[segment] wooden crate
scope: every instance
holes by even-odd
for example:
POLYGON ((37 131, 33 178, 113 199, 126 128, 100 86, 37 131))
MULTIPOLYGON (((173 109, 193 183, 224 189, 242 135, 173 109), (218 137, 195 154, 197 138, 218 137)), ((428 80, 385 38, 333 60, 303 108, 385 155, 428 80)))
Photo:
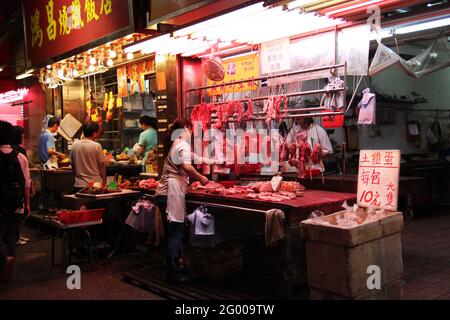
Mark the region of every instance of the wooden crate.
MULTIPOLYGON (((367 284, 368 277, 367 268, 372 265, 380 266, 382 287, 387 284, 402 278, 403 274, 403 266, 401 244, 401 233, 403 229, 403 215, 399 212, 386 212, 385 217, 377 221, 352 228, 346 229, 331 226, 314 224, 307 220, 301 222, 301 229, 302 237, 307 240, 306 244, 308 279, 309 286, 315 289, 332 293, 336 295, 353 298, 360 297, 368 291, 367 284)), ((334 224, 338 215, 343 215, 345 210, 331 215, 319 218, 334 224)))
POLYGON ((223 280, 231 276, 242 272, 243 262, 243 251, 241 246, 224 247, 220 247, 212 249, 208 248, 202 248, 202 249, 185 246, 183 249, 183 261, 186 268, 188 270, 192 273, 200 275, 218 281, 223 280))

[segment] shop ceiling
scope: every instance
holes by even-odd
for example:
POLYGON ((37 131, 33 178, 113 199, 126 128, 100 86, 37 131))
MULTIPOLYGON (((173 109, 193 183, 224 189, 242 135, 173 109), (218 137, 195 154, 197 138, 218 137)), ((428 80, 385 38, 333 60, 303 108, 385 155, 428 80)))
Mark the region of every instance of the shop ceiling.
MULTIPOLYGON (((134 34, 117 40, 52 65, 41 73, 42 81, 49 84, 50 78, 45 75, 53 75, 53 79, 61 78, 65 80, 104 71, 111 67, 138 58, 143 58, 155 54, 167 54, 197 57, 205 56, 214 45, 220 54, 232 54, 252 49, 261 43, 286 37, 292 38, 331 30, 365 22, 368 16, 367 8, 372 5, 380 7, 382 27, 421 19, 430 19, 438 15, 450 13, 448 1, 402 1, 392 0, 318 1, 305 0, 289 1, 258 1, 248 6, 248 1, 237 0, 227 1, 205 1, 185 0, 191 5, 182 10, 172 12, 157 20, 149 20, 147 28, 159 33, 150 37, 146 34, 134 34), (209 19, 198 20, 201 13, 209 19), (210 18, 213 11, 217 17, 210 18)), ((52 80, 51 86, 59 85, 52 80)))

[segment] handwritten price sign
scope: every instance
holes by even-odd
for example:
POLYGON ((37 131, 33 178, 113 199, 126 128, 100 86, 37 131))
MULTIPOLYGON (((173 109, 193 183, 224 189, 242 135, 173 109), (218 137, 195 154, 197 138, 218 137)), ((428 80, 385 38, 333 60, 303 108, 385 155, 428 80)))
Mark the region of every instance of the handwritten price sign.
POLYGON ((398 193, 400 166, 400 150, 360 150, 357 197, 357 202, 360 207, 375 207, 388 210, 396 211, 398 204, 398 193))

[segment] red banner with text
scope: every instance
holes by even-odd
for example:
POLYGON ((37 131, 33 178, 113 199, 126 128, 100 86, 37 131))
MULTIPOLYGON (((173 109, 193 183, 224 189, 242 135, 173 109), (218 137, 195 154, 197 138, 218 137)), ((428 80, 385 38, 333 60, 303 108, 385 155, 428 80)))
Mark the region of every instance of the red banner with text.
POLYGON ((131 33, 131 22, 129 16, 129 0, 23 0, 25 26, 26 30, 27 56, 33 66, 43 65, 51 59, 73 51, 80 47, 88 45, 95 41, 117 33, 117 37, 131 33))

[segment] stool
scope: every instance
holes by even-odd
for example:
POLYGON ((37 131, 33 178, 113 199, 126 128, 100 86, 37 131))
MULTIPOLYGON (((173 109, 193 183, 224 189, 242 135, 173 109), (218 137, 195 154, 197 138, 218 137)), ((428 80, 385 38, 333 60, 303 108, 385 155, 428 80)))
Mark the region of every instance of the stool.
POLYGON ((55 266, 54 258, 55 256, 55 240, 59 232, 63 233, 62 234, 62 241, 61 264, 61 270, 63 273, 66 271, 66 267, 71 264, 71 252, 67 253, 67 249, 71 249, 72 243, 70 235, 73 233, 85 236, 87 241, 88 247, 88 256, 91 267, 94 263, 93 249, 95 250, 95 260, 97 263, 97 258, 96 241, 94 241, 95 245, 95 248, 93 248, 93 244, 91 233, 88 229, 89 227, 102 224, 102 220, 99 221, 93 221, 85 222, 74 224, 63 224, 57 221, 53 221, 52 225, 54 226, 56 231, 52 235, 52 247, 51 260, 52 266, 55 266))

